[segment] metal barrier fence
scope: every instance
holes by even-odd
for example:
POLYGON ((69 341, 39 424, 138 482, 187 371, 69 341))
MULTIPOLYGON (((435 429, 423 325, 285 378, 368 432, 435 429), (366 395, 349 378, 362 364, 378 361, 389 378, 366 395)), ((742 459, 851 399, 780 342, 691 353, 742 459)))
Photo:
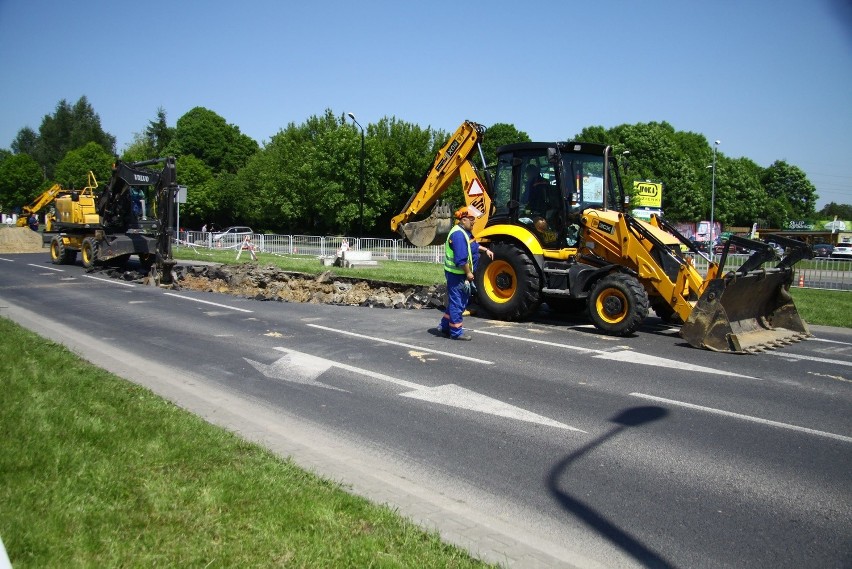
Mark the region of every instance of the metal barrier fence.
MULTIPOLYGON (((358 238, 342 236, 321 236, 253 234, 250 241, 257 251, 281 255, 292 255, 322 257, 334 257, 345 241, 351 250, 371 251, 374 258, 397 261, 443 263, 443 246, 414 247, 400 239, 358 238)), ((808 268, 795 268, 793 286, 834 290, 852 290, 852 272, 849 261, 821 258, 808 261, 808 268)), ((213 240, 213 232, 185 231, 180 234, 179 244, 214 249, 237 249, 243 245, 242 236, 235 236, 225 243, 213 240)), ((742 265, 748 257, 747 255, 729 255, 724 268, 726 272, 742 265)), ((694 263, 699 272, 705 275, 709 261, 702 256, 695 256, 694 263)), ((775 263, 766 263, 767 267, 775 266, 775 263)), ((714 260, 718 261, 720 256, 716 255, 714 260)))

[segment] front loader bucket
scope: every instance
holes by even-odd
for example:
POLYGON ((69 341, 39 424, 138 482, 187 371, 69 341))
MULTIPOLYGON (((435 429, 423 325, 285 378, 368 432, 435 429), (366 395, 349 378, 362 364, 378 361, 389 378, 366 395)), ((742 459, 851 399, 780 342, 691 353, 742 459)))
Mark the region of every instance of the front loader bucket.
POLYGON ((681 330, 681 335, 693 346, 722 352, 743 353, 759 352, 799 341, 811 335, 808 326, 801 318, 789 293, 789 287, 792 280, 792 269, 787 268, 752 271, 747 273, 730 273, 724 277, 711 280, 681 330))
POLYGON ((416 247, 443 244, 453 226, 452 212, 449 205, 439 204, 425 220, 407 223, 400 225, 400 232, 405 239, 416 247))

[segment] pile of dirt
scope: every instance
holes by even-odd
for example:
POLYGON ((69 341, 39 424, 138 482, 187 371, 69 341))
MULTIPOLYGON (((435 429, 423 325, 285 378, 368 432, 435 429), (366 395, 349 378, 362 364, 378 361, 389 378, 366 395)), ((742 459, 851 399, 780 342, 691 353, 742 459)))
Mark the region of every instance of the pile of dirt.
MULTIPOLYGON (((234 265, 177 266, 175 270, 176 280, 172 288, 229 294, 255 300, 315 303, 405 309, 444 308, 446 285, 419 286, 338 276, 331 271, 316 275, 284 271, 271 265, 261 266, 256 263, 234 265)), ((105 272, 109 277, 148 284, 147 275, 119 268, 104 267, 91 270, 105 272)))
POLYGON ((27 227, 8 226, 4 224, 0 226, 0 253, 28 253, 39 252, 43 250, 42 234, 38 232, 33 231, 27 227))

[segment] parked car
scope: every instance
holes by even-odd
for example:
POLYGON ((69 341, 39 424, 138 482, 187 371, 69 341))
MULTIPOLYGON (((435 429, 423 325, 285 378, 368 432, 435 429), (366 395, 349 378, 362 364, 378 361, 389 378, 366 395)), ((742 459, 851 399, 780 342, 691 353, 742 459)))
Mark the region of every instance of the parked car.
POLYGON ((244 226, 231 226, 220 232, 214 234, 212 238, 215 246, 231 246, 243 241, 246 235, 253 235, 254 233, 250 227, 244 226))
MULTIPOLYGON (((750 250, 735 244, 731 244, 729 247, 728 252, 729 255, 736 254, 747 254, 751 252, 750 250)), ((714 253, 720 255, 724 252, 726 243, 724 241, 714 246, 714 253)))
POLYGON ((817 243, 812 246, 812 250, 815 257, 830 257, 832 253, 834 248, 832 244, 826 243, 817 243))
POLYGON ((830 255, 831 258, 844 258, 848 259, 852 258, 852 243, 839 243, 833 247, 833 249, 830 255))

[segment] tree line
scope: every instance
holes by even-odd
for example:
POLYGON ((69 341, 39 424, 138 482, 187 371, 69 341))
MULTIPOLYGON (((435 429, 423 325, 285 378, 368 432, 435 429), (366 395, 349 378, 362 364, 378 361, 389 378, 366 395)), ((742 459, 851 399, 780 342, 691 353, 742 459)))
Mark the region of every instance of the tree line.
MULTIPOLYGON (((181 224, 186 227, 248 225, 259 231, 287 234, 355 234, 361 226, 360 180, 361 130, 342 114, 337 115, 329 109, 298 124, 289 123, 262 145, 210 109, 195 107, 182 116, 170 127, 162 107, 120 154, 116 154, 115 137, 101 129, 100 119, 84 96, 73 105, 60 100, 53 114, 45 115, 37 132, 27 126, 20 130, 8 150, 0 148, 0 207, 4 212, 26 205, 55 182, 72 189, 86 186, 90 170, 102 184, 109 179, 115 158, 130 162, 171 155, 176 156, 178 182, 188 187, 187 203, 181 205, 181 224)), ((703 135, 676 130, 664 121, 613 127, 591 126, 565 139, 611 144, 617 154, 629 149, 630 167, 624 182, 629 189, 635 179, 662 182, 665 217, 673 221, 696 221, 709 218, 713 149, 703 135)), ((780 159, 765 169, 747 158, 732 159, 717 151, 715 217, 726 226, 782 227, 789 220, 825 218, 835 215, 852 220, 852 206, 833 203, 816 213, 817 192, 802 170, 780 159)), ((364 235, 390 236, 389 220, 404 207, 451 133, 439 129, 425 128, 389 116, 365 127, 363 226, 364 235)), ((488 126, 482 145, 489 165, 496 161, 496 148, 505 144, 531 141, 528 135, 511 124, 500 123, 488 126)), ((460 187, 450 194, 461 204, 460 187)))

